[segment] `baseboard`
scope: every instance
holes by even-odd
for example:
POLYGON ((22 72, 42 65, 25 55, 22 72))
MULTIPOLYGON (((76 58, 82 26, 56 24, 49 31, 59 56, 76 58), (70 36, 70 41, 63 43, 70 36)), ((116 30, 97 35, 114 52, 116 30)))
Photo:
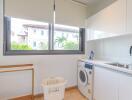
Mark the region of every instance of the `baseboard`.
POLYGON ((17 97, 10 99, 8 100, 32 100, 32 95, 26 95, 24 96, 17 97))
MULTIPOLYGON (((32 95, 25 95, 27 96, 23 96, 10 99, 8 100, 32 100, 32 95)), ((68 87, 64 90, 69 91, 73 89, 76 89, 78 87, 76 86, 70 86, 72 87, 68 87)), ((34 97, 41 97, 45 95, 43 93, 39 93, 39 94, 34 95, 34 97)))
POLYGON ((67 91, 77 88, 77 86, 70 86, 72 87, 67 87, 65 90, 67 91))

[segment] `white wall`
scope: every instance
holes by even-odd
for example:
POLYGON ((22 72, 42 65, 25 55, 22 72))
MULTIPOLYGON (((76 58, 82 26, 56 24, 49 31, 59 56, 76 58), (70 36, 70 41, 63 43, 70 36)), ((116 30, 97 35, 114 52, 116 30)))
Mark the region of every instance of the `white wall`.
POLYGON ((97 59, 108 60, 112 61, 116 61, 124 63, 132 63, 132 56, 130 56, 129 51, 129 49, 132 44, 132 34, 128 34, 130 35, 126 35, 115 37, 110 38, 99 40, 98 40, 87 42, 87 46, 88 44, 89 46, 86 51, 86 52, 91 50, 91 47, 95 52, 95 58, 97 59), (94 45, 89 45, 92 43, 94 45))
POLYGON ((90 9, 91 14, 89 15, 93 15, 105 8, 114 2, 118 0, 97 0, 96 2, 90 5, 89 5, 88 9, 90 9))
MULTIPOLYGON (((60 76, 65 78, 68 82, 67 87, 77 85, 77 61, 78 59, 83 57, 85 55, 40 55, 22 56, 3 56, 3 21, 2 16, 3 18, 3 14, 2 10, 3 6, 2 0, 0 0, 0 65, 20 64, 33 63, 35 67, 35 93, 40 93, 42 92, 41 83, 44 78, 52 76, 60 76)), ((4 100, 3 96, 4 97, 10 97, 15 96, 24 95, 30 92, 31 90, 31 82, 31 77, 30 72, 18 72, 16 73, 1 73, 0 76, 0 99, 4 100)))

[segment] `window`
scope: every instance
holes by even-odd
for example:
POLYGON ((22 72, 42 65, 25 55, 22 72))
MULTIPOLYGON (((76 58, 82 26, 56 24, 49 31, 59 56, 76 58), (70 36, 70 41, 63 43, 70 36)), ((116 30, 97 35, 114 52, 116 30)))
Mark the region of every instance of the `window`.
POLYGON ((79 28, 75 27, 66 26, 62 25, 55 25, 54 38, 54 50, 79 50, 79 28))
POLYGON ((5 32, 4 41, 4 54, 8 55, 35 54, 77 54, 84 53, 84 36, 85 30, 77 27, 73 27, 69 26, 55 24, 53 28, 53 25, 48 23, 35 21, 22 19, 17 18, 13 18, 5 17, 5 24, 4 28, 5 32))
POLYGON ((48 40, 49 36, 48 38, 49 31, 48 33, 49 24, 47 23, 43 23, 34 21, 19 19, 15 18, 11 18, 10 23, 11 27, 10 25, 10 29, 11 35, 10 34, 11 43, 9 48, 11 49, 9 50, 48 50, 48 40), (44 31, 45 30, 47 35, 44 37, 42 37, 38 35, 39 33, 39 31, 42 27, 44 31), (42 42, 42 43, 46 45, 44 46, 38 46, 36 45, 40 42, 42 42))
POLYGON ((36 42, 33 42, 33 47, 36 47, 36 42))
POLYGON ((44 35, 44 31, 42 29, 41 33, 42 37, 44 35))

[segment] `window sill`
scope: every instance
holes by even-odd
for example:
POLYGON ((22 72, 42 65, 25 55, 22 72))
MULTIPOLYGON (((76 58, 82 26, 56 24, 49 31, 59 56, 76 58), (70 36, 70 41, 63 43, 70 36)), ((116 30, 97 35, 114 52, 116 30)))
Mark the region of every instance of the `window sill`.
POLYGON ((85 52, 84 51, 74 50, 66 50, 68 51, 62 50, 53 50, 47 51, 43 51, 37 50, 39 51, 33 50, 32 51, 26 50, 27 51, 19 50, 20 51, 16 50, 9 50, 11 51, 6 51, 2 54, 5 56, 7 56, 14 55, 12 56, 26 55, 74 55, 81 54, 85 54, 85 52))

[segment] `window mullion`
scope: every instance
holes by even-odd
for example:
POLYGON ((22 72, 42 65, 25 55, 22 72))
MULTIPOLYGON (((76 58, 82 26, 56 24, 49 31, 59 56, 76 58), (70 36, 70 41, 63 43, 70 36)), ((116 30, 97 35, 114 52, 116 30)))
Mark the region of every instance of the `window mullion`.
POLYGON ((50 51, 54 50, 54 24, 50 24, 49 33, 49 49, 50 51))
POLYGON ((54 7, 53 18, 52 31, 52 50, 54 50, 54 38, 55 26, 56 14, 56 0, 54 0, 54 7))
POLYGON ((49 24, 49 50, 52 50, 52 24, 49 24))
POLYGON ((49 35, 48 40, 49 38, 48 43, 48 50, 50 50, 50 41, 51 29, 51 24, 49 24, 49 33, 48 37, 49 35))
POLYGON ((52 50, 54 50, 54 24, 52 24, 52 41, 51 39, 52 46, 52 50))
POLYGON ((54 23, 50 24, 50 28, 49 39, 50 43, 49 41, 49 49, 50 51, 54 50, 54 31, 55 19, 55 0, 54 1, 53 7, 54 5, 53 10, 53 22, 54 23))

